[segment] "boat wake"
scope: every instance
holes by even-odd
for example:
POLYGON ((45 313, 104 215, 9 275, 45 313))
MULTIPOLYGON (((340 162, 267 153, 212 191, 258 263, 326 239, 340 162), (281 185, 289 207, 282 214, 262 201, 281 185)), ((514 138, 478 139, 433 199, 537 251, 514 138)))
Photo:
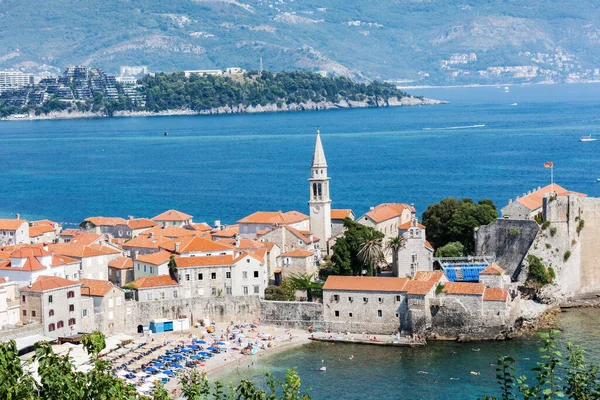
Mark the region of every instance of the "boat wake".
POLYGON ((476 125, 456 126, 446 127, 432 128, 428 127, 422 129, 424 130, 450 130, 467 129, 480 128, 485 127, 485 124, 480 124, 476 125))

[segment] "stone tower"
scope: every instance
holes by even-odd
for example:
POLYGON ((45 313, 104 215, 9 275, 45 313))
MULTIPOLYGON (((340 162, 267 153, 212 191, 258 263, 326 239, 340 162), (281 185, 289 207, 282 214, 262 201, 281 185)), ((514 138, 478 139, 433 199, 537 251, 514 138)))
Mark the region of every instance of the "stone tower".
POLYGON ((310 226, 312 233, 320 239, 319 245, 323 252, 327 252, 327 241, 331 236, 331 202, 329 194, 329 178, 327 174, 327 165, 321 140, 319 130, 317 130, 316 142, 311 167, 311 178, 309 179, 310 191, 310 198, 309 202, 310 214, 310 226))

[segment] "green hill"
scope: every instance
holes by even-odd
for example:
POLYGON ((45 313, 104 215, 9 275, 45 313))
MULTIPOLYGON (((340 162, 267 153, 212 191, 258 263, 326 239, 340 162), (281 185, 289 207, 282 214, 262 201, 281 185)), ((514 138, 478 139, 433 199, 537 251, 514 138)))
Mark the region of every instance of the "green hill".
POLYGON ((418 84, 485 83, 533 81, 573 81, 600 78, 600 13, 598 3, 591 0, 466 1, 450 0, 383 0, 377 1, 319 0, 175 0, 169 1, 147 0, 0 0, 0 68, 18 68, 36 72, 57 72, 69 64, 95 65, 116 74, 120 65, 148 65, 151 71, 222 68, 236 66, 248 69, 258 69, 260 56, 269 70, 298 69, 318 71, 369 79, 411 80, 418 84))

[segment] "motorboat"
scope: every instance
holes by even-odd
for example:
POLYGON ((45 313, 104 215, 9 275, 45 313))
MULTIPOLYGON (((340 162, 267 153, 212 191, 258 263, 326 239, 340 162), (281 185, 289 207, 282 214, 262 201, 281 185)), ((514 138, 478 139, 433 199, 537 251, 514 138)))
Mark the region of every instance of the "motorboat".
POLYGON ((596 141, 597 139, 592 137, 591 133, 590 135, 586 136, 585 135, 580 137, 580 141, 583 142, 589 142, 596 141))

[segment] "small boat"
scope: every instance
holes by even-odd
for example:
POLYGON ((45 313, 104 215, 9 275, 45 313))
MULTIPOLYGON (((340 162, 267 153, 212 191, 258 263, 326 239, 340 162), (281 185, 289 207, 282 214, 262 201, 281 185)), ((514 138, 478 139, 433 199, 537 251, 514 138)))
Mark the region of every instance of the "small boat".
POLYGON ((326 367, 324 366, 323 366, 319 368, 319 371, 326 371, 326 367))
POLYGON ((164 131, 163 135, 166 136, 168 136, 168 132, 166 131, 164 131))
POLYGON ((474 371, 469 372, 473 375, 480 375, 480 372, 474 371))
POLYGON ((514 102, 516 103, 509 104, 512 106, 518 106, 518 103, 514 102))
POLYGON ((591 133, 590 135, 586 136, 585 135, 580 137, 580 141, 583 142, 589 142, 596 141, 597 139, 592 137, 591 133))
POLYGON ((509 92, 509 87, 508 86, 504 86, 504 92, 509 92))

